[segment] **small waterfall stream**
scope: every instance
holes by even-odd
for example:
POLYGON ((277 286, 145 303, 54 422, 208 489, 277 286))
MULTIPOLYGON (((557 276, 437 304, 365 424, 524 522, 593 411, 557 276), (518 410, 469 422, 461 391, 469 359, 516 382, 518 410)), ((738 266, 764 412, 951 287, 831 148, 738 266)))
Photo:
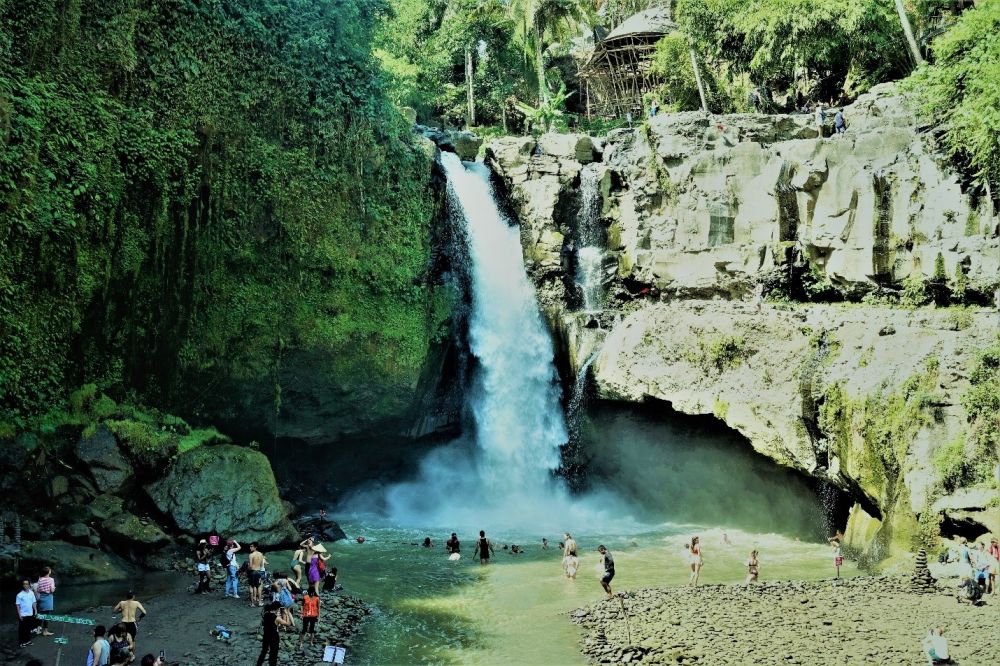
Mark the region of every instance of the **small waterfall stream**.
POLYGON ((601 246, 601 236, 600 221, 601 203, 599 186, 600 176, 598 165, 591 164, 584 167, 581 173, 580 195, 581 203, 577 234, 578 241, 576 280, 582 292, 584 310, 589 313, 597 312, 602 309, 602 268, 603 250, 601 246))

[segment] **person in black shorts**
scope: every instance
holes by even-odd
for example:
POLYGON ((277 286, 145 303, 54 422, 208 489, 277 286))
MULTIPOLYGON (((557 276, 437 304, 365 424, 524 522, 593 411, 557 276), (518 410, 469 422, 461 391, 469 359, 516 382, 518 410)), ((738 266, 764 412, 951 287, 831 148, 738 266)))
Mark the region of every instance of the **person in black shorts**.
POLYGON ((609 599, 613 597, 613 595, 610 584, 615 575, 615 565, 614 560, 611 554, 604 545, 600 545, 597 551, 603 555, 604 574, 601 580, 601 584, 606 592, 609 599))
POLYGON ((492 543, 485 535, 485 531, 481 530, 479 533, 479 537, 474 553, 474 557, 478 554, 480 558, 480 562, 484 565, 489 563, 490 556, 494 553, 494 548, 492 543))

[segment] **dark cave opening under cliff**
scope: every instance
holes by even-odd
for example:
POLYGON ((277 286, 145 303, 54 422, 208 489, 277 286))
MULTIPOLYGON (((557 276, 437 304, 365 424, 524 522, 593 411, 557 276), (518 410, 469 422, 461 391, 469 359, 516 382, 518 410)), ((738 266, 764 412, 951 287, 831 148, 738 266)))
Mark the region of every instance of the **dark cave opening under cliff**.
POLYGON ((753 450, 748 440, 715 417, 686 415, 675 410, 667 402, 651 400, 638 404, 592 400, 571 428, 578 440, 565 450, 566 467, 573 469, 577 477, 573 485, 580 492, 601 488, 611 489, 647 519, 733 527, 749 531, 783 533, 806 539, 823 539, 845 526, 852 501, 845 493, 826 482, 778 464, 753 450))

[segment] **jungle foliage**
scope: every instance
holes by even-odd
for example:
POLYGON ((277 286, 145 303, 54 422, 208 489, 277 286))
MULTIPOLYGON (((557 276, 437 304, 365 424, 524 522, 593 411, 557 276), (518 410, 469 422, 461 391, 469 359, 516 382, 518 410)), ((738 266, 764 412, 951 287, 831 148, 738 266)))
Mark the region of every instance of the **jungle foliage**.
POLYGON ((14 425, 65 397, 67 388, 93 381, 99 388, 123 386, 149 402, 190 412, 225 379, 273 384, 279 402, 281 357, 299 348, 326 352, 330 382, 412 384, 443 314, 428 283, 429 227, 434 207, 427 157, 412 148, 408 127, 387 100, 371 50, 372 34, 390 9, 384 0, 0 0, 0 415, 14 425))
POLYGON ((926 109, 944 131, 944 139, 951 152, 962 162, 969 165, 978 179, 991 185, 994 195, 1000 187, 1000 60, 1000 0, 980 0, 973 9, 968 10, 932 44, 934 63, 921 68, 912 79, 912 86, 922 97, 926 109))

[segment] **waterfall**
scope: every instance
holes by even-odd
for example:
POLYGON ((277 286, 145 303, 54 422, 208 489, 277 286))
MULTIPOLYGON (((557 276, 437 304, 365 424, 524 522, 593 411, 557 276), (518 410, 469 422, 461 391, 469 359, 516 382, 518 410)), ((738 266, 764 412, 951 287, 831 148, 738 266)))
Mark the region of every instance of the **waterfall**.
POLYGON ((511 226, 498 209, 490 184, 488 169, 479 163, 466 168, 456 156, 446 152, 441 156, 449 182, 449 195, 453 210, 460 211, 465 221, 471 261, 473 310, 470 322, 470 347, 479 364, 469 402, 474 414, 481 480, 492 490, 534 488, 547 483, 551 473, 559 464, 559 448, 567 439, 559 398, 559 388, 553 361, 553 345, 538 308, 534 288, 525 271, 518 227, 511 226))
POLYGON ((552 473, 560 465, 560 448, 567 440, 551 338, 538 308, 534 287, 526 275, 518 227, 511 226, 498 207, 490 184, 489 171, 481 164, 464 164, 450 152, 440 156, 447 176, 449 208, 464 226, 470 262, 472 305, 469 327, 470 349, 477 362, 466 401, 475 429, 471 437, 434 451, 422 462, 420 479, 391 488, 387 496, 391 515, 400 520, 438 524, 477 521, 535 524, 552 516, 554 505, 565 506, 568 500, 562 483, 552 473))
POLYGON ((600 211, 601 206, 598 165, 590 164, 582 169, 580 192, 581 202, 577 233, 577 261, 576 280, 582 292, 585 311, 590 313, 602 310, 602 265, 603 251, 601 247, 600 211))

